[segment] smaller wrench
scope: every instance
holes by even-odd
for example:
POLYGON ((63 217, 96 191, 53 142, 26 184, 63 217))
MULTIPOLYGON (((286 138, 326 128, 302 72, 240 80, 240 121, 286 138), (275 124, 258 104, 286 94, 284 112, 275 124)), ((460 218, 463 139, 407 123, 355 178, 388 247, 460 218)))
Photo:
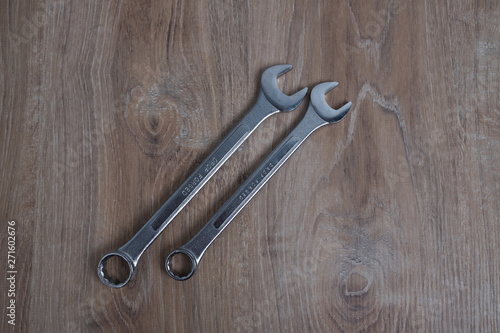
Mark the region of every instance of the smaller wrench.
POLYGON ((337 110, 327 105, 324 95, 339 84, 335 82, 327 82, 316 85, 312 90, 309 106, 303 119, 295 128, 273 151, 210 220, 188 243, 170 253, 166 259, 165 266, 168 273, 172 278, 182 281, 191 277, 198 267, 201 259, 208 248, 242 209, 310 135, 314 131, 322 126, 340 121, 349 111, 352 104, 350 101, 337 110), (182 255, 186 256, 190 265, 185 272, 172 267, 172 258, 177 255, 182 255))
POLYGON ((139 231, 124 245, 113 252, 106 254, 99 262, 97 271, 99 277, 104 284, 110 287, 119 288, 127 284, 135 275, 138 260, 149 246, 170 223, 211 177, 257 127, 264 120, 271 115, 281 111, 290 111, 296 108, 303 100, 307 92, 307 87, 291 96, 285 94, 277 87, 277 77, 291 69, 292 65, 278 65, 268 68, 262 75, 260 92, 256 103, 246 115, 189 177, 172 195, 139 231), (119 257, 128 263, 129 275, 124 281, 120 281, 110 276, 105 267, 108 260, 113 257, 119 257))

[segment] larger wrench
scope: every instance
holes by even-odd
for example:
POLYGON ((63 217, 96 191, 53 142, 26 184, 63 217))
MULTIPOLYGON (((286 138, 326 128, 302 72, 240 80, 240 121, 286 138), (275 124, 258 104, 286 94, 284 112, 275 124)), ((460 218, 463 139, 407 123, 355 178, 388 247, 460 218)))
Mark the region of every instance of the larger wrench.
POLYGON ((166 270, 171 277, 177 280, 185 280, 191 277, 198 267, 202 257, 208 248, 235 217, 253 197, 310 135, 314 131, 322 126, 340 121, 349 111, 353 103, 349 102, 337 110, 329 107, 325 100, 324 95, 339 84, 336 82, 320 83, 312 89, 309 106, 303 119, 295 128, 273 151, 210 220, 188 243, 170 253, 165 262, 166 270), (179 255, 187 256, 187 261, 190 267, 181 269, 173 267, 173 257, 179 255))
POLYGON ((276 65, 265 70, 261 79, 261 87, 256 104, 199 166, 191 175, 173 194, 139 231, 126 244, 114 251, 105 255, 98 264, 98 275, 102 282, 109 287, 120 288, 127 284, 135 275, 138 260, 147 248, 170 223, 201 188, 256 128, 264 120, 271 115, 281 111, 290 111, 296 108, 303 100, 307 92, 307 87, 291 96, 286 95, 277 87, 277 77, 291 69, 292 65, 276 65), (127 262, 129 271, 128 277, 124 281, 120 281, 110 276, 106 270, 106 262, 113 257, 119 257, 127 262))

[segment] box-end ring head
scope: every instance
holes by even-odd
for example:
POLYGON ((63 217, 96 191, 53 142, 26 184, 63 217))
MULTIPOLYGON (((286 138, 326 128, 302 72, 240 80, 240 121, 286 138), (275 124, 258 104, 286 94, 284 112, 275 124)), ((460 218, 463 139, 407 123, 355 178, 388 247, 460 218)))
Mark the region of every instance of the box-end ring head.
POLYGON ((132 260, 125 255, 121 253, 117 252, 113 252, 105 255, 100 261, 98 265, 97 272, 100 279, 106 286, 114 288, 120 288, 126 285, 135 275, 136 267, 132 260), (126 262, 128 269, 128 275, 124 280, 110 275, 106 268, 107 262, 112 258, 117 258, 121 259, 126 262))
POLYGON ((181 248, 171 252, 168 256, 165 262, 165 266, 166 270, 170 277, 174 279, 179 281, 183 281, 189 279, 193 275, 196 270, 198 266, 196 259, 192 253, 181 248))

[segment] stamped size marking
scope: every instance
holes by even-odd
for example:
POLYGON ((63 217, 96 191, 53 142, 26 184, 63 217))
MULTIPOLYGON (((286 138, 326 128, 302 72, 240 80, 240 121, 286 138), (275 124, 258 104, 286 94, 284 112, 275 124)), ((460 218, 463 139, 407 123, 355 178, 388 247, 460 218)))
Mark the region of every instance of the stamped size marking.
POLYGON ((205 175, 204 175, 200 173, 196 176, 183 188, 182 193, 183 196, 188 196, 197 186, 210 171, 216 166, 218 162, 217 158, 213 157, 210 161, 205 164, 204 169, 205 175))
POLYGON ((276 170, 275 166, 283 164, 283 159, 300 140, 296 137, 292 136, 289 140, 285 142, 281 148, 273 156, 261 169, 254 177, 250 179, 243 185, 245 187, 240 192, 223 211, 214 222, 214 227, 218 229, 227 221, 229 216, 234 212, 239 205, 243 204, 249 195, 258 191, 263 184, 258 186, 264 181, 270 178, 276 170))
POLYGON ((242 201, 246 198, 274 167, 276 165, 271 162, 270 162, 262 172, 258 174, 248 186, 239 196, 239 200, 242 201))
POLYGON ((184 188, 182 192, 183 195, 185 196, 189 195, 194 188, 198 185, 203 178, 204 178, 202 174, 198 174, 200 175, 194 177, 184 188))
POLYGON ((249 126, 242 124, 234 130, 234 131, 221 145, 218 149, 213 152, 211 157, 208 157, 206 161, 201 164, 196 171, 192 174, 190 179, 187 180, 153 217, 150 225, 153 231, 158 231, 164 224, 167 220, 176 210, 183 202, 187 202, 192 195, 209 179, 211 175, 223 162, 231 147, 235 147, 239 146, 238 142, 243 140, 249 131, 249 126))
POLYGON ((217 158, 213 157, 205 166, 205 169, 204 169, 207 174, 216 166, 219 160, 217 158))

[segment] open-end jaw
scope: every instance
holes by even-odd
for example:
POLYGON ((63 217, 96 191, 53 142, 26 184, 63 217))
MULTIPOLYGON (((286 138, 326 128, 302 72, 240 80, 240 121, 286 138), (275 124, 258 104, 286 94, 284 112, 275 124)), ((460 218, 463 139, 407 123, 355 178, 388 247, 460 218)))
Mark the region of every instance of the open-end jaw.
MULTIPOLYGON (((339 84, 335 82, 325 82, 317 85, 312 91, 310 104, 302 120, 260 165, 198 233, 190 241, 168 255, 165 265, 168 275, 177 280, 182 281, 190 278, 198 268, 201 259, 208 248, 234 218, 311 134, 317 129, 325 125, 338 122, 347 114, 352 104, 350 101, 337 110, 331 107, 326 103, 325 94, 339 84), (176 267, 174 257, 178 256, 187 264, 181 269, 176 267)), ((292 66, 276 66, 264 73, 262 80, 262 87, 272 83, 266 91, 280 92, 272 98, 266 97, 267 101, 274 100, 273 106, 277 108, 276 103, 281 103, 280 107, 293 106, 293 102, 285 106, 286 101, 295 97, 299 104, 303 96, 300 94, 306 94, 304 90, 290 97, 281 93, 275 85, 277 75, 288 69, 292 66)))
POLYGON ((312 90, 310 100, 310 104, 312 107, 321 118, 330 123, 335 123, 339 121, 346 116, 352 106, 352 102, 347 103, 338 109, 334 109, 328 105, 325 99, 325 94, 327 93, 338 85, 338 82, 326 82, 316 85, 312 90))
POLYGON ((109 287, 120 288, 127 284, 135 275, 139 258, 150 245, 171 222, 212 176, 238 148, 248 137, 267 117, 280 111, 291 111, 301 103, 307 93, 307 87, 291 96, 282 93, 277 85, 277 77, 293 67, 289 65, 278 65, 265 70, 261 80, 262 84, 260 93, 256 103, 226 136, 220 143, 160 208, 133 237, 132 239, 118 249, 103 256, 98 265, 97 273, 102 282, 109 287), (118 278, 112 269, 107 270, 107 265, 114 266, 107 260, 120 261, 125 271, 128 267, 128 276, 118 278))
POLYGON ((304 88, 291 96, 284 94, 279 88, 277 84, 277 78, 291 69, 292 65, 285 64, 283 65, 278 65, 271 67, 264 71, 261 80, 261 90, 270 103, 280 111, 290 111, 296 108, 302 101, 305 98, 308 88, 304 88))

